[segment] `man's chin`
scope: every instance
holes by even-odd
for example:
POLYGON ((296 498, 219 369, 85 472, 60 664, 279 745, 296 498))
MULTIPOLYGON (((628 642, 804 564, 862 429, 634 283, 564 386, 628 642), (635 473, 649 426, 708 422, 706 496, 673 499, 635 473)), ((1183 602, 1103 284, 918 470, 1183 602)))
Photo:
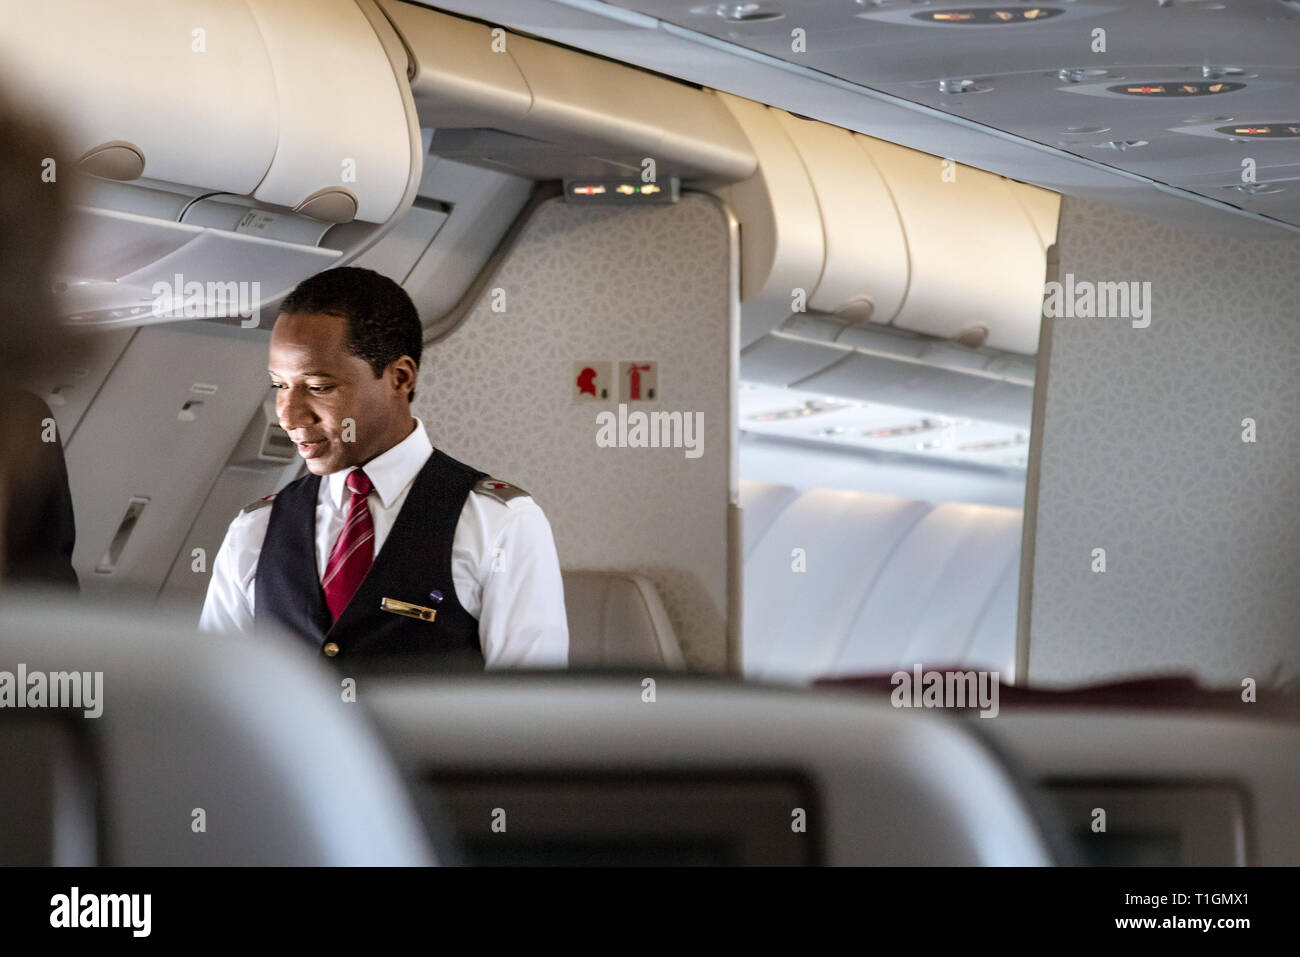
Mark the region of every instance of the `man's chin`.
POLYGON ((344 466, 332 458, 316 458, 304 460, 306 464, 308 471, 317 475, 326 475, 340 470, 344 466))

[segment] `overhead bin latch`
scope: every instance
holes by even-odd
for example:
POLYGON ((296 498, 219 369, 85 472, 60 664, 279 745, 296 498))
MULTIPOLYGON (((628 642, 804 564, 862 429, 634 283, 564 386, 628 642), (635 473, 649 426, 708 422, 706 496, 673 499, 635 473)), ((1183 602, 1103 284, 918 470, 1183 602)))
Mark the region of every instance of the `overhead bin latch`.
POLYGON ((337 223, 346 223, 354 220, 358 209, 357 201, 351 192, 341 187, 327 187, 314 192, 293 208, 295 212, 326 222, 337 223))
POLYGON ((952 336, 950 341, 969 348, 978 348, 984 345, 989 335, 989 327, 983 323, 978 323, 961 330, 952 336))
POLYGON ((144 174, 145 160, 142 149, 130 142, 118 140, 103 143, 88 150, 78 159, 75 165, 80 171, 93 176, 120 181, 131 181, 139 178, 144 174))
POLYGON ((875 309, 875 304, 872 297, 863 295, 853 298, 835 310, 834 315, 849 324, 860 325, 867 325, 870 321, 875 309))

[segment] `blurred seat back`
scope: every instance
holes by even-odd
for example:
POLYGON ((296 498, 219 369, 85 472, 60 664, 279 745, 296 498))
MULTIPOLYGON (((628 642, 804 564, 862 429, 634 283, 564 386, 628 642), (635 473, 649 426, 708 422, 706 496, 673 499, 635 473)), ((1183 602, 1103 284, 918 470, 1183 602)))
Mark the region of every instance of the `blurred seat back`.
POLYGON ((652 842, 686 860, 767 864, 790 839, 805 843, 804 862, 837 865, 1046 865, 1053 858, 1023 783, 983 737, 983 720, 893 706, 888 695, 763 686, 693 674, 661 675, 655 679, 659 704, 648 704, 640 676, 496 671, 478 674, 376 677, 363 703, 413 779, 441 797, 473 860, 486 849, 497 863, 557 864, 572 861, 581 847, 583 863, 635 863, 635 853, 652 842), (491 832, 486 822, 508 810, 509 828, 491 832), (785 782, 776 801, 759 800, 776 781, 785 782), (805 831, 791 826, 806 811, 805 831))
POLYGON ((0 707, 0 763, 13 785, 16 771, 29 777, 24 787, 0 787, 1 864, 220 865, 421 865, 435 862, 420 820, 390 757, 352 698, 365 695, 366 677, 354 689, 284 634, 236 635, 198 634, 189 616, 147 615, 48 594, 0 592, 0 673, 82 674, 83 705, 91 688, 94 707, 0 707), (9 825, 32 821, 33 837, 18 841, 9 825))
POLYGON ((652 582, 640 575, 617 571, 563 571, 563 582, 570 637, 569 667, 640 666, 658 668, 684 668, 684 658, 665 608, 652 582))

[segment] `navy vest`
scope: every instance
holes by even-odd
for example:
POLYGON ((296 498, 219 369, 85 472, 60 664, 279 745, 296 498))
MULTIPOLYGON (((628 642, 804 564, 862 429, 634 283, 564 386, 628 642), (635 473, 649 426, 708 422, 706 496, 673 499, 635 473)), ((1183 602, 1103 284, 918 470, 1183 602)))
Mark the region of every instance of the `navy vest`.
POLYGON ((452 542, 463 506, 475 483, 487 476, 435 449, 416 477, 392 527, 363 582, 336 622, 332 622, 317 569, 315 526, 320 476, 311 474, 298 479, 276 493, 255 577, 255 619, 260 622, 272 620, 301 635, 317 651, 331 644, 338 649, 334 657, 340 664, 426 661, 447 668, 484 668, 477 621, 458 602, 452 578, 452 542), (384 599, 435 611, 432 621, 384 610, 384 599))

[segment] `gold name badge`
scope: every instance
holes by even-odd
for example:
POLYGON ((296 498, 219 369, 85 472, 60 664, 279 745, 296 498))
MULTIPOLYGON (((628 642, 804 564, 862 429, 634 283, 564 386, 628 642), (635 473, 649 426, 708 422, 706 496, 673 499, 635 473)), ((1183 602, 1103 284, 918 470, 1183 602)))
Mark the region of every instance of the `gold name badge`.
POLYGON ((382 597, 380 609, 402 615, 427 621, 434 621, 437 611, 434 609, 386 597, 382 597))

